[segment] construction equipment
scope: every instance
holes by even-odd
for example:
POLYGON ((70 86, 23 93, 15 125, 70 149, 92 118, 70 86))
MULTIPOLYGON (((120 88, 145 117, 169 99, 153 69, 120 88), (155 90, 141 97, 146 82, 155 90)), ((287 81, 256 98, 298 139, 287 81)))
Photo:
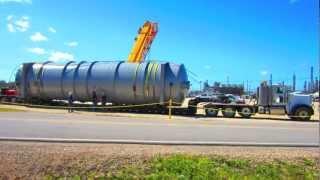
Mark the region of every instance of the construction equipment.
POLYGON ((131 51, 128 58, 128 62, 133 63, 140 63, 144 61, 150 49, 152 43, 158 31, 158 28, 157 23, 149 22, 151 21, 146 21, 142 27, 140 28, 139 29, 137 37, 136 36, 135 41, 131 51))
POLYGON ((72 92, 76 100, 83 101, 92 100, 93 91, 97 96, 107 95, 109 101, 114 105, 131 105, 152 104, 157 103, 157 106, 148 106, 137 109, 131 106, 119 108, 121 111, 125 110, 129 111, 133 110, 158 112, 166 112, 168 101, 171 115, 171 107, 173 113, 194 115, 198 108, 204 108, 206 116, 216 117, 220 110, 224 117, 234 117, 237 113, 244 118, 248 118, 258 112, 259 107, 269 110, 273 108, 282 108, 290 118, 308 120, 314 113, 312 106, 312 96, 295 93, 290 93, 279 86, 269 86, 265 83, 261 84, 260 88, 257 93, 259 98, 258 104, 246 104, 239 101, 233 95, 227 95, 222 97, 212 98, 205 102, 202 97, 185 98, 190 85, 184 65, 161 62, 143 62, 158 31, 157 23, 147 21, 139 30, 127 62, 122 61, 118 62, 111 61, 107 62, 96 61, 91 63, 85 62, 76 63, 72 61, 63 65, 51 62, 39 63, 24 63, 18 71, 16 75, 16 83, 20 99, 26 100, 34 98, 40 100, 63 100, 67 99, 68 93, 72 92))

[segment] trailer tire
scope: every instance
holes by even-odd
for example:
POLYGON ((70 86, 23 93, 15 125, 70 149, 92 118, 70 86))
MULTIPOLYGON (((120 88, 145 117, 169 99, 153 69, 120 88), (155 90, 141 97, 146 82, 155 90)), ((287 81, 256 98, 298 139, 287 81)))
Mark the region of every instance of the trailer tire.
POLYGON ((224 107, 222 112, 223 116, 229 118, 233 118, 234 117, 236 113, 236 109, 232 107, 224 107))
POLYGON ((249 107, 244 107, 240 108, 240 109, 239 113, 241 117, 246 118, 250 118, 253 112, 251 108, 249 107))
POLYGON ((297 108, 294 112, 294 117, 290 117, 293 119, 300 120, 310 120, 312 114, 312 110, 308 107, 301 107, 297 108))
POLYGON ((16 98, 14 97, 12 98, 11 98, 10 102, 12 103, 16 103, 16 98))
POLYGON ((190 115, 195 115, 197 111, 197 108, 195 107, 189 107, 187 111, 187 114, 190 115))
POLYGON ((211 108, 206 108, 205 111, 206 116, 211 117, 217 117, 219 110, 218 108, 214 107, 209 107, 211 108))

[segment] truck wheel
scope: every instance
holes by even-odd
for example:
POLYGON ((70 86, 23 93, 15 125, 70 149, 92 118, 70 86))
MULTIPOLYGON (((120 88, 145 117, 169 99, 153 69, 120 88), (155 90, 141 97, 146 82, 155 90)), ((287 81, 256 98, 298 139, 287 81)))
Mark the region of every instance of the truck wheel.
POLYGON ((305 107, 300 107, 296 109, 294 113, 294 117, 295 115, 294 119, 303 120, 310 120, 311 116, 311 112, 309 108, 305 107))
POLYGON ((233 118, 235 116, 236 112, 235 108, 231 107, 228 107, 224 108, 222 112, 223 116, 229 118, 233 118))
POLYGON ((250 118, 250 117, 252 114, 252 109, 248 107, 243 107, 241 108, 239 113, 241 117, 246 118, 250 118))
POLYGON ((205 109, 206 116, 211 117, 217 117, 219 110, 219 109, 215 107, 213 107, 205 109))

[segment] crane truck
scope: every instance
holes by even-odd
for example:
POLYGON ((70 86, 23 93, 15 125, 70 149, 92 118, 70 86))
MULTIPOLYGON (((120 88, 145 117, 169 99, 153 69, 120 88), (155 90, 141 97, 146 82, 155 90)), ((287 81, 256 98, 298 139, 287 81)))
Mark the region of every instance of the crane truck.
POLYGON ((157 23, 146 21, 143 26, 139 28, 137 38, 136 36, 135 41, 131 51, 128 57, 128 62, 135 63, 140 63, 144 61, 150 49, 152 43, 158 31, 158 27, 157 23))

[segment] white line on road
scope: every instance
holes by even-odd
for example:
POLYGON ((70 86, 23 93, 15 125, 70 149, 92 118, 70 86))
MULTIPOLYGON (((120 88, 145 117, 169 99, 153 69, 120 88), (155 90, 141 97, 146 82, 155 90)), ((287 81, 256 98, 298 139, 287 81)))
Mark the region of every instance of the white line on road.
POLYGON ((30 118, 18 119, 14 118, 0 119, 0 121, 7 121, 11 122, 15 121, 32 122, 46 122, 52 124, 64 124, 68 125, 77 123, 78 124, 82 124, 105 125, 117 125, 140 126, 153 126, 176 127, 195 127, 218 128, 236 128, 259 129, 265 129, 270 128, 280 130, 290 130, 309 131, 317 128, 317 126, 310 126, 314 124, 306 124, 302 126, 297 126, 289 124, 283 124, 275 126, 274 125, 258 124, 259 123, 253 124, 245 124, 247 123, 239 124, 234 124, 223 122, 212 122, 214 121, 208 122, 203 121, 201 122, 188 122, 168 121, 158 122, 124 121, 108 120, 104 119, 96 120, 86 120, 80 119, 82 120, 74 119, 63 120, 55 119, 38 119, 30 118))
POLYGON ((319 144, 315 143, 269 143, 247 142, 242 142, 220 141, 159 141, 141 140, 119 139, 75 139, 53 138, 34 138, 12 137, 0 137, 0 141, 9 141, 32 142, 36 142, 59 143, 91 143, 114 144, 134 144, 157 145, 192 145, 215 146, 251 146, 274 147, 320 147, 319 144))

